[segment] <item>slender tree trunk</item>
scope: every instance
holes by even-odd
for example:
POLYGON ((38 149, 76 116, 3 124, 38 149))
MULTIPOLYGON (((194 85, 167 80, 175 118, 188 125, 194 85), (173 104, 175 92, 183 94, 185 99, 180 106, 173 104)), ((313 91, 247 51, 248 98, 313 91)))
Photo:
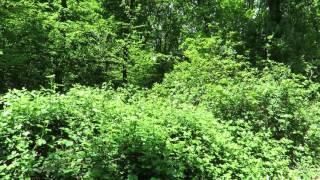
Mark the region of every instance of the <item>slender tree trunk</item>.
MULTIPOLYGON (((269 34, 272 34, 275 39, 280 39, 282 36, 281 28, 278 28, 281 22, 282 17, 281 6, 281 0, 267 0, 267 5, 269 12, 269 17, 268 28, 269 34)), ((281 56, 280 49, 277 47, 273 47, 273 48, 267 51, 267 56, 268 56, 272 59, 277 59, 281 58, 281 56)))
MULTIPOLYGON (((128 44, 124 46, 123 52, 124 58, 123 56, 124 61, 122 65, 122 82, 123 84, 127 84, 128 82, 128 70, 127 70, 130 59, 129 54, 129 50, 127 46, 130 45, 131 44, 128 44)), ((127 41, 127 42, 125 43, 129 43, 128 40, 130 39, 130 35, 128 35, 132 33, 132 28, 134 24, 132 24, 132 17, 135 16, 134 11, 135 0, 128 0, 127 3, 128 7, 129 5, 129 10, 126 18, 128 19, 128 25, 129 27, 124 31, 128 34, 123 36, 128 36, 126 37, 127 41)))
POLYGON ((282 15, 280 7, 281 3, 281 0, 269 0, 267 1, 268 5, 269 11, 271 21, 276 22, 274 23, 279 24, 281 21, 282 15))
POLYGON ((129 59, 129 56, 128 49, 126 46, 124 49, 124 61, 122 67, 122 80, 123 84, 126 84, 128 82, 127 77, 127 67, 129 59))
MULTIPOLYGON (((62 68, 60 64, 61 61, 59 60, 54 60, 55 63, 53 64, 55 65, 54 70, 55 79, 55 83, 58 84, 58 91, 62 91, 62 86, 61 86, 63 83, 63 72, 62 68)), ((63 8, 61 12, 60 13, 60 20, 61 22, 65 22, 66 20, 65 10, 67 7, 67 0, 61 0, 61 5, 63 8)), ((62 34, 65 38, 65 32, 63 31, 61 31, 62 34)))

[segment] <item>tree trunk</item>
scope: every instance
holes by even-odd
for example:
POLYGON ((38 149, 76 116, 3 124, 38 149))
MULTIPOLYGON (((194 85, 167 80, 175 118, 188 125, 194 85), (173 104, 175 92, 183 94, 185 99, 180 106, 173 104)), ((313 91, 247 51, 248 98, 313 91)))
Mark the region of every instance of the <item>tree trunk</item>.
MULTIPOLYGON (((62 89, 63 79, 63 72, 61 68, 63 67, 61 66, 59 61, 55 60, 54 59, 55 70, 54 68, 55 82, 58 86, 58 90, 57 88, 58 91, 62 91, 63 87, 62 89)), ((61 22, 65 22, 66 20, 65 10, 67 7, 67 0, 61 0, 61 5, 63 8, 60 13, 60 20, 61 22)), ((61 31, 62 34, 65 38, 65 32, 63 31, 61 31)))
POLYGON ((268 0, 267 3, 268 3, 269 13, 271 21, 276 22, 274 23, 279 24, 281 21, 282 15, 280 7, 281 3, 281 0, 268 0))
POLYGON ((124 49, 124 61, 122 67, 122 80, 123 84, 126 84, 128 82, 127 77, 127 68, 129 57, 128 49, 126 46, 124 49))

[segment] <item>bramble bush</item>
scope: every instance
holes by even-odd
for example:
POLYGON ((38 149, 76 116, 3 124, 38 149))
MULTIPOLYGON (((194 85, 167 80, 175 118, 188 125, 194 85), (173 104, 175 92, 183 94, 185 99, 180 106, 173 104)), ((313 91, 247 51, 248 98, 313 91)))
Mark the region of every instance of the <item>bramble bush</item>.
MULTIPOLYGON (((305 163, 311 165, 319 166, 319 144, 317 132, 319 131, 319 95, 320 85, 301 75, 292 73, 289 68, 281 64, 268 61, 262 62, 264 68, 260 69, 252 67, 247 61, 246 57, 236 55, 231 45, 224 49, 218 37, 190 40, 183 46, 186 55, 190 61, 181 63, 175 67, 174 71, 167 75, 163 84, 154 86, 152 93, 161 97, 166 97, 177 103, 189 103, 199 107, 203 107, 212 113, 219 122, 234 127, 229 132, 240 141, 248 142, 253 141, 246 135, 252 133, 251 138, 261 133, 266 135, 266 141, 274 140, 278 142, 286 142, 286 155, 289 156, 290 167, 295 167, 305 163)), ((258 154, 255 148, 253 154, 258 154)))
POLYGON ((99 178, 112 179, 136 178, 141 179, 155 178, 161 179, 210 178, 224 177, 228 178, 245 177, 252 175, 280 175, 287 172, 289 160, 286 155, 285 142, 271 140, 266 141, 267 134, 256 135, 248 132, 242 142, 238 142, 229 132, 233 127, 219 123, 212 115, 203 109, 186 104, 176 104, 166 99, 150 96, 144 99, 144 93, 134 95, 128 99, 129 92, 123 90, 116 92, 112 90, 76 87, 64 95, 53 93, 49 91, 11 91, 3 97, 5 106, 1 113, 0 147, 1 176, 5 179, 40 177, 50 179, 86 178, 93 179, 99 178), (257 156, 251 152, 256 151, 262 153, 257 156))

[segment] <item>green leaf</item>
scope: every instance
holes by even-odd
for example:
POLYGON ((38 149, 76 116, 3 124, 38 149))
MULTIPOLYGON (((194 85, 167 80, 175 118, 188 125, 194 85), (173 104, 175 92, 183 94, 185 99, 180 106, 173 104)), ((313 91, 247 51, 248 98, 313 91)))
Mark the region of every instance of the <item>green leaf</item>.
POLYGON ((74 143, 71 141, 67 140, 63 140, 58 142, 60 143, 58 144, 62 144, 68 147, 72 146, 74 143))
POLYGON ((47 143, 46 140, 42 139, 38 139, 36 142, 37 145, 40 146, 41 146, 47 143))

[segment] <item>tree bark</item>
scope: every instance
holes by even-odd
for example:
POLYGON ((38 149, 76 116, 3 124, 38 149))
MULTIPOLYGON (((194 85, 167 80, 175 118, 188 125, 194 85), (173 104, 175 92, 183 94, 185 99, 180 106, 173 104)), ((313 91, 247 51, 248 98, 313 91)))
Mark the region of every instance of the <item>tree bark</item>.
POLYGON ((127 77, 127 67, 129 59, 129 56, 128 49, 126 46, 124 49, 124 61, 122 67, 122 80, 123 84, 126 84, 128 82, 127 77))
MULTIPOLYGON (((58 61, 56 59, 54 62, 55 67, 54 68, 55 82, 58 86, 58 91, 62 91, 63 87, 62 89, 63 79, 63 72, 61 68, 62 68, 62 67, 58 61)), ((63 8, 60 13, 60 20, 61 22, 65 22, 66 20, 65 10, 67 7, 67 0, 61 0, 61 5, 63 8)), ((61 31, 62 34, 65 38, 65 32, 63 31, 61 31)))
POLYGON ((281 22, 282 14, 280 7, 281 3, 281 0, 268 0, 267 3, 268 3, 269 13, 271 21, 276 22, 274 23, 279 24, 281 22))

